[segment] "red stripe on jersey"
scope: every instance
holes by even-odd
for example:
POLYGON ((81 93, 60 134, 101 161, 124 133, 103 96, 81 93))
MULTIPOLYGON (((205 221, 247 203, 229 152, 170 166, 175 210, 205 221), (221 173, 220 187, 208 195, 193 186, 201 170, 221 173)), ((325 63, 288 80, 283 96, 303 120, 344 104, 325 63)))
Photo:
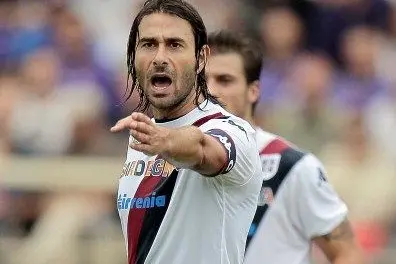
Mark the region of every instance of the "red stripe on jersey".
POLYGON ((145 215, 139 236, 139 240, 137 248, 137 253, 136 264, 142 264, 146 263, 146 259, 153 245, 155 239, 161 226, 166 214, 169 207, 174 188, 178 177, 178 171, 174 169, 170 176, 163 178, 155 188, 156 195, 166 196, 169 199, 166 199, 165 206, 160 208, 156 207, 150 208, 146 210, 145 215))
POLYGON ((265 147, 261 150, 260 155, 267 154, 271 154, 280 153, 284 150, 290 147, 291 146, 284 141, 284 140, 277 138, 272 141, 265 147))
POLYGON ((196 121, 191 125, 196 126, 198 127, 204 124, 209 121, 209 120, 214 119, 225 116, 221 113, 220 112, 210 115, 204 117, 196 121))
MULTIPOLYGON (((128 220, 127 232, 128 236, 128 264, 135 264, 136 262, 138 241, 139 241, 139 236, 141 231, 146 210, 145 208, 134 208, 129 211, 128 220)), ((145 177, 140 184, 135 194, 135 198, 144 197, 151 195, 151 194, 159 182, 161 181, 162 177, 145 177)))

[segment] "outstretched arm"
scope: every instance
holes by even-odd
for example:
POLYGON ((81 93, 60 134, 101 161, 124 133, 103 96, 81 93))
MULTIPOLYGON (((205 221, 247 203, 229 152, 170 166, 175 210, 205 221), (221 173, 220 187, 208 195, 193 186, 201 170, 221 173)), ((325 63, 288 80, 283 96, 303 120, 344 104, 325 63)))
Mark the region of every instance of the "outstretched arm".
POLYGON ((188 126, 175 129, 167 128, 159 126, 152 122, 149 117, 142 113, 133 113, 133 114, 119 121, 115 126, 111 128, 111 132, 118 132, 127 129, 135 140, 129 145, 134 150, 142 152, 148 155, 160 155, 178 167, 192 169, 204 175, 216 175, 222 172, 228 166, 229 156, 227 150, 220 141, 211 135, 202 132, 199 128, 192 126, 188 126))

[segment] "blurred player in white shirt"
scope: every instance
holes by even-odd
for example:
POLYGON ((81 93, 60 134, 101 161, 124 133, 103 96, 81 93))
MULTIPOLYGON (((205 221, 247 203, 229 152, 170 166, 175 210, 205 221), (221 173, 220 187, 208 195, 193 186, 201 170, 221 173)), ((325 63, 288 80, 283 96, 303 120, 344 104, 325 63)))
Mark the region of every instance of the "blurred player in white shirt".
MULTIPOLYGON (((247 240, 246 264, 272 263, 279 264, 305 264, 310 263, 311 250, 313 242, 321 249, 331 263, 346 264, 363 263, 362 256, 347 218, 347 208, 328 182, 324 168, 320 161, 312 154, 303 152, 282 138, 264 131, 256 126, 256 138, 263 169, 264 178, 256 212, 247 240)), ((210 91, 225 103, 227 110, 253 124, 254 109, 259 97, 259 79, 262 61, 262 54, 259 47, 252 41, 225 30, 209 35, 209 42, 211 53, 206 70, 206 75, 210 91)))

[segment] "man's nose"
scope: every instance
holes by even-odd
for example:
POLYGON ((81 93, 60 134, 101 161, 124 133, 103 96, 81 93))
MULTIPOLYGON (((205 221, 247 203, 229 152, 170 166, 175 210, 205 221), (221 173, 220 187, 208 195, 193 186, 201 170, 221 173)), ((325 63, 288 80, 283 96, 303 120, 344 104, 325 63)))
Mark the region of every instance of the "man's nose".
POLYGON ((157 51, 156 55, 153 61, 154 66, 165 66, 167 65, 169 60, 166 50, 165 46, 161 44, 158 48, 157 51))

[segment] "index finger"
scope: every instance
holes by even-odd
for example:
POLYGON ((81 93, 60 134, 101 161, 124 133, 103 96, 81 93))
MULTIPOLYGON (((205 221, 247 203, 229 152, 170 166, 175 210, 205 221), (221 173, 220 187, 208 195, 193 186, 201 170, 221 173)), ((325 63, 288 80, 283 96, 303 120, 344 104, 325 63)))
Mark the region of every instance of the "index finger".
POLYGON ((128 128, 130 123, 132 122, 132 118, 133 117, 129 116, 118 121, 110 130, 112 132, 118 132, 128 128))

